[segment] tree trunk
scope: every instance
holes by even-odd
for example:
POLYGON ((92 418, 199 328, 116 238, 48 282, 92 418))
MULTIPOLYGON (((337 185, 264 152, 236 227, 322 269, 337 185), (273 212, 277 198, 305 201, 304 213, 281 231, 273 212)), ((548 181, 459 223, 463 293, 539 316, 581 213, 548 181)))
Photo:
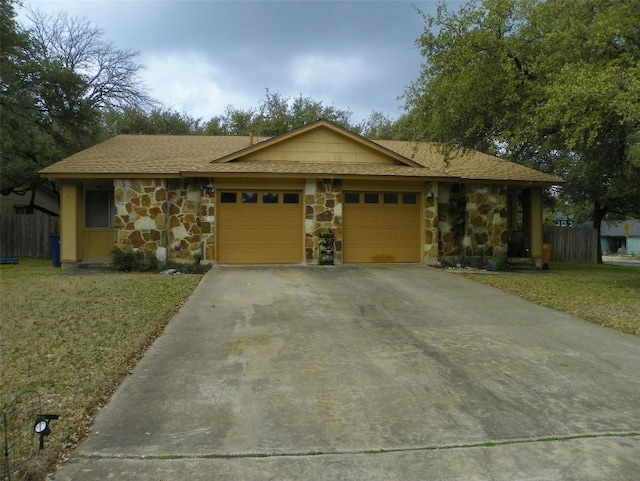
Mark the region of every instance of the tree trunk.
POLYGON ((38 185, 38 180, 36 176, 31 183, 30 194, 30 200, 27 209, 27 213, 32 214, 34 213, 34 209, 35 199, 37 193, 38 185))
POLYGON ((606 207, 601 207, 598 201, 594 202, 593 217, 593 227, 597 229, 597 264, 603 264, 602 255, 602 248, 600 239, 601 233, 601 223, 607 211, 606 207))

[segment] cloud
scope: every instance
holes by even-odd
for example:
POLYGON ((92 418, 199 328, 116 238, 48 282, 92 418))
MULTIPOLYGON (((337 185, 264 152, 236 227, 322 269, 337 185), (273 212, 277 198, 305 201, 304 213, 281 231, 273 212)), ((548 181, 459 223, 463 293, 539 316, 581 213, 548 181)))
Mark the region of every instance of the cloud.
POLYGON ((317 54, 302 54, 293 58, 289 69, 291 78, 294 86, 307 91, 317 91, 335 94, 348 89, 358 82, 366 70, 364 58, 357 56, 336 56, 317 54))
MULTIPOLYGON (((435 13, 435 0, 339 1, 249 1, 235 2, 211 1, 29 0, 29 5, 51 12, 65 10, 72 15, 84 16, 104 32, 104 40, 114 43, 117 47, 141 52, 140 62, 148 67, 140 75, 149 87, 149 93, 168 107, 205 120, 223 113, 227 104, 243 110, 258 107, 267 89, 292 98, 302 95, 342 109, 351 109, 354 122, 376 110, 398 115, 400 111, 397 98, 418 75, 422 58, 414 42, 424 28, 424 19, 414 11, 414 4, 427 13, 435 13)), ((460 0, 445 0, 448 5, 458 6, 460 0)))
POLYGON ((213 64, 205 57, 195 53, 181 54, 174 54, 144 56, 141 61, 147 66, 141 74, 142 80, 149 89, 149 94, 161 102, 164 106, 206 121, 217 115, 222 114, 227 105, 245 109, 251 107, 254 100, 249 98, 236 88, 234 80, 226 75, 222 68, 213 64))

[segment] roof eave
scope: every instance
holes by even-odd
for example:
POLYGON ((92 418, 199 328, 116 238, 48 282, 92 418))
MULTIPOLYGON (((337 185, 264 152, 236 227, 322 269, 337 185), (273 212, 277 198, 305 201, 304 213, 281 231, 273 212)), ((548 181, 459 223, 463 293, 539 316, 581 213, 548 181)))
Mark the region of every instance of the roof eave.
POLYGON ((374 180, 387 179, 417 181, 431 181, 440 182, 447 181, 454 182, 460 179, 456 177, 446 176, 430 176, 394 174, 378 174, 356 173, 335 173, 319 172, 315 173, 271 172, 208 172, 194 171, 188 172, 186 171, 181 173, 182 177, 205 178, 230 178, 253 177, 288 178, 299 178, 303 179, 312 178, 335 179, 369 179, 374 180))
POLYGON ((496 185, 497 184, 503 184, 523 186, 530 186, 549 187, 563 185, 567 182, 563 181, 560 181, 524 179, 501 179, 491 178, 469 177, 458 177, 459 181, 465 183, 480 183, 496 185))
POLYGON ((39 176, 46 179, 53 180, 65 180, 84 179, 107 178, 111 179, 116 178, 179 178, 182 176, 178 173, 154 173, 126 172, 104 172, 100 173, 80 172, 65 172, 47 173, 40 172, 39 176))

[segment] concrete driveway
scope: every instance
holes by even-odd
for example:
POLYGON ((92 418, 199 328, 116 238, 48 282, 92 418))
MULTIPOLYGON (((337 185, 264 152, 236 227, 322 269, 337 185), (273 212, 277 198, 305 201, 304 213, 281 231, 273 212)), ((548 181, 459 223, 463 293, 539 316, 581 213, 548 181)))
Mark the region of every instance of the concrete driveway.
POLYGON ((218 267, 209 272, 185 305, 98 416, 90 434, 54 480, 264 480, 271 479, 420 480, 526 480, 636 480, 640 475, 640 338, 608 330, 472 282, 451 273, 420 266, 294 267, 218 267))

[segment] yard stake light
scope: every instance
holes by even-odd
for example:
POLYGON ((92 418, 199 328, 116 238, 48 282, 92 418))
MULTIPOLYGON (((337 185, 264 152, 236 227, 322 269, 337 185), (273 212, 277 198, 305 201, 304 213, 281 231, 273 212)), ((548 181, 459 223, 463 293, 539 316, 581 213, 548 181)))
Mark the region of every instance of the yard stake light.
POLYGON ((38 414, 35 421, 34 426, 34 432, 39 435, 39 450, 44 449, 44 437, 49 435, 51 432, 49 425, 51 420, 59 419, 59 416, 55 414, 38 414))

